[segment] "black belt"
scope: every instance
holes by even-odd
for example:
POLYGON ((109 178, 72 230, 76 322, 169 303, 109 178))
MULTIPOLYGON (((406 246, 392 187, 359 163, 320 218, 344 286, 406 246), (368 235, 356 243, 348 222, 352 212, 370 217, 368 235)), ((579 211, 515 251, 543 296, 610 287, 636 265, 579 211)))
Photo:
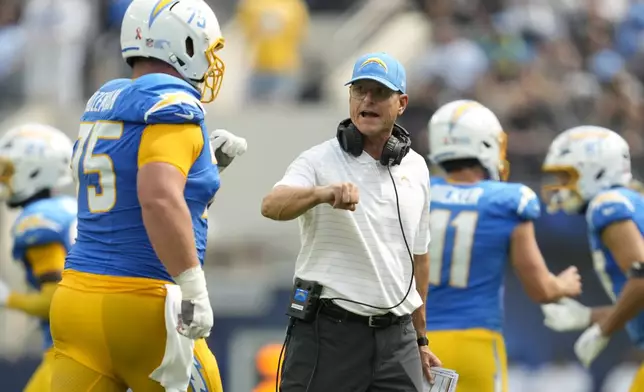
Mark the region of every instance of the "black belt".
POLYGON ((350 321, 366 325, 372 328, 386 328, 395 324, 402 324, 412 319, 410 315, 397 316, 392 313, 387 313, 382 315, 368 316, 359 315, 348 311, 328 301, 323 300, 321 303, 320 313, 340 321, 350 321))

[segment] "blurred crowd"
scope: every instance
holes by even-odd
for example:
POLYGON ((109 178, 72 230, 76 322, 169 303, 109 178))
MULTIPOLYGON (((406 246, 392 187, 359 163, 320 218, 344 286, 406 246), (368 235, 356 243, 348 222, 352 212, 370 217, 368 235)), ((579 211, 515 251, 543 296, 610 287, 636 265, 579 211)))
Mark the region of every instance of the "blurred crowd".
MULTIPOLYGON (((417 151, 426 152, 425 127, 428 119, 439 105, 455 98, 475 98, 497 112, 510 136, 510 151, 515 173, 530 178, 536 177, 545 149, 555 133, 579 124, 603 125, 619 132, 629 141, 635 159, 644 155, 641 117, 644 71, 644 2, 630 0, 409 0, 431 20, 432 33, 429 44, 409 67, 410 109, 402 120, 414 135, 417 151)), ((0 82, 0 109, 14 109, 26 96, 30 100, 56 101, 60 104, 82 101, 105 79, 127 75, 127 69, 118 56, 118 32, 124 11, 131 0, 103 0, 94 2, 85 0, 5 0, 0 3, 0 82)), ((246 95, 249 101, 299 101, 313 81, 298 77, 303 68, 302 53, 309 26, 309 12, 345 11, 355 3, 347 0, 209 0, 216 9, 222 25, 233 18, 239 22, 252 63, 246 95)), ((317 53, 320 60, 326 55, 317 53)))
MULTIPOLYGON (((634 157, 640 158, 644 152, 642 114, 644 69, 644 3, 626 0, 422 0, 416 2, 432 21, 432 43, 410 71, 410 86, 417 87, 410 92, 412 108, 406 122, 420 140, 427 136, 422 130, 434 110, 443 103, 458 98, 477 99, 498 114, 509 136, 509 144, 513 169, 523 178, 536 176, 546 149, 555 134, 575 125, 590 124, 608 127, 622 134, 630 144, 634 157)), ((421 149, 425 142, 416 144, 421 149)))
MULTIPOLYGON (((121 22, 126 9, 132 0, 3 0, 0 4, 0 54, 3 59, 0 70, 0 110, 12 110, 25 101, 65 104, 82 102, 106 80, 128 75, 128 69, 120 57, 119 35, 121 22)), ((307 31, 309 7, 318 11, 336 11, 346 9, 351 2, 346 0, 205 0, 215 8, 221 26, 233 18, 238 21, 244 36, 252 63, 248 96, 252 100, 290 99, 298 95, 297 74, 301 65, 300 50, 307 31)))

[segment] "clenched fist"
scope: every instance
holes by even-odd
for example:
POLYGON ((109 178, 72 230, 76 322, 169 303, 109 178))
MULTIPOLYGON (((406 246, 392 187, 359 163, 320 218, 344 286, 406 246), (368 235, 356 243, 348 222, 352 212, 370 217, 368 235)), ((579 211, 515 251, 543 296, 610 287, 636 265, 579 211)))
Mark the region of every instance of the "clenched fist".
POLYGON ((333 208, 354 211, 359 201, 359 193, 358 189, 354 184, 347 182, 333 184, 325 187, 324 188, 324 202, 329 203, 333 208))
POLYGON ((558 282, 562 290, 567 297, 574 297, 580 295, 582 291, 581 277, 576 266, 571 266, 562 272, 557 276, 558 282))

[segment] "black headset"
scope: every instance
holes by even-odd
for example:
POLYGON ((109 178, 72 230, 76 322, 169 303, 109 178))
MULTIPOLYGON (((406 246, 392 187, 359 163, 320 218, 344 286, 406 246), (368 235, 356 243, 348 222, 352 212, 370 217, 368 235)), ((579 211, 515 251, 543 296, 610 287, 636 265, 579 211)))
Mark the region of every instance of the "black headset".
MULTIPOLYGON (((388 139, 384 146, 379 162, 383 165, 388 167, 392 166, 399 165, 410 149, 411 145, 411 140, 409 132, 399 125, 394 123, 392 135, 388 139)), ((350 118, 341 122, 338 126, 336 136, 341 148, 346 152, 356 157, 362 155, 364 144, 364 136, 352 122, 350 118)))

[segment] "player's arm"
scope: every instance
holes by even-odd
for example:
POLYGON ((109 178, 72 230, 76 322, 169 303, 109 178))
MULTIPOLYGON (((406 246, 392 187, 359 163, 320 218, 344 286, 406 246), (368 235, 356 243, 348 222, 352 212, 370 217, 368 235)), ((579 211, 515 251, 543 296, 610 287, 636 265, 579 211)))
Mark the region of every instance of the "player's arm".
POLYGON ((609 194, 604 195, 597 206, 588 207, 592 225, 596 231, 600 233, 602 242, 609 250, 622 271, 630 275, 625 286, 611 312, 603 319, 586 329, 575 343, 574 348, 575 354, 584 366, 589 367, 598 355, 602 352, 609 342, 611 335, 621 328, 640 311, 644 308, 644 286, 640 266, 644 256, 644 241, 638 228, 632 219, 634 208, 628 199, 619 200, 619 193, 609 194))
POLYGON ((538 303, 548 303, 556 301, 565 296, 574 295, 578 294, 575 290, 549 271, 536 241, 533 222, 527 221, 519 224, 514 230, 511 237, 510 256, 513 266, 522 285, 528 296, 534 301, 538 303))
MULTIPOLYGON (((197 159, 209 151, 210 144, 202 128, 204 109, 197 97, 186 91, 178 90, 160 97, 151 90, 150 99, 140 108, 145 111, 143 118, 148 126, 142 131, 138 153, 137 194, 142 212, 142 219, 149 239, 159 259, 180 289, 181 303, 177 332, 193 340, 209 336, 214 320, 205 278, 197 252, 191 214, 184 192, 189 173, 197 159)), ((170 286, 169 291, 177 288, 170 286)))
POLYGON ((589 308, 591 309, 590 322, 587 324, 593 323, 597 323, 605 319, 613 310, 614 306, 610 305, 611 306, 601 306, 589 308))
POLYGON ((522 185, 520 189, 520 196, 517 206, 516 213, 520 221, 514 229, 511 236, 510 251, 510 258, 517 275, 528 296, 537 303, 547 303, 556 301, 565 296, 577 296, 581 290, 579 276, 576 267, 570 267, 558 276, 553 275, 548 269, 537 243, 535 234, 533 221, 540 216, 540 208, 538 199, 532 190, 522 185))
POLYGON ((143 222, 155 252, 172 277, 178 277, 187 271, 197 270, 201 269, 196 250, 191 215, 184 196, 184 190, 188 173, 204 146, 203 133, 197 124, 158 124, 147 126, 142 135, 138 156, 137 194, 141 205, 143 222))
POLYGON ((284 221, 295 219, 317 205, 322 204, 325 199, 324 188, 315 186, 315 171, 313 166, 305 156, 301 155, 289 166, 284 177, 262 201, 261 211, 263 216, 273 220, 284 221))
POLYGON ((598 320, 600 328, 605 336, 609 336, 621 328, 644 308, 644 277, 637 267, 640 263, 644 262, 644 239, 635 223, 630 219, 616 222, 606 227, 601 234, 602 243, 608 248, 621 269, 629 278, 619 298, 616 303, 603 319, 598 320))
POLYGON ((49 244, 29 247, 26 252, 26 258, 31 268, 32 272, 40 284, 40 290, 32 293, 25 293, 11 292, 7 298, 6 307, 9 308, 22 311, 30 315, 44 319, 48 319, 50 306, 53 295, 58 283, 61 279, 61 275, 64 268, 66 253, 66 248, 61 243, 53 243, 49 244))
MULTIPOLYGON (((587 214, 588 224, 591 229, 600 233, 602 242, 606 245, 617 262, 624 271, 628 271, 633 262, 642 260, 644 245, 640 234, 632 219, 634 209, 631 202, 618 192, 608 192, 599 196, 590 204, 587 214)), ((606 327, 611 333, 622 326, 628 320, 622 318, 626 315, 620 312, 616 314, 613 313, 615 306, 587 307, 573 300, 566 298, 557 303, 541 306, 545 316, 544 324, 555 331, 562 332, 580 330, 588 327, 592 324, 599 324, 605 321, 610 320, 606 327)), ((631 300, 627 298, 627 303, 631 300)))

